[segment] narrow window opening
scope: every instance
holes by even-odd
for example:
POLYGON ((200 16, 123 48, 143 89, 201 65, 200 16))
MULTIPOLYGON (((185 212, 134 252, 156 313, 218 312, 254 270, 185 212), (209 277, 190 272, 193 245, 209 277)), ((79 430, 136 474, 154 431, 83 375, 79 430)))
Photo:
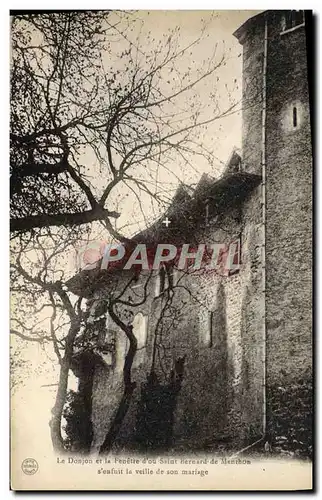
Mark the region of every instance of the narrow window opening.
POLYGON ((133 333, 137 340, 137 351, 135 357, 133 361, 133 368, 137 368, 144 363, 145 357, 145 349, 147 344, 148 330, 148 316, 143 314, 140 312, 135 315, 132 325, 133 325, 133 333))
POLYGON ((169 268, 166 268, 166 274, 168 282, 168 287, 169 289, 173 289, 174 284, 173 275, 173 270, 169 268))
POLYGON ((208 347, 212 347, 213 345, 213 324, 214 314, 211 310, 209 316, 209 332, 208 347))
POLYGON ((159 275, 160 281, 160 288, 159 293, 162 293, 165 289, 166 272, 164 268, 165 267, 161 267, 159 275))
POLYGON ((296 128, 297 126, 297 121, 298 123, 297 116, 297 109, 295 105, 293 108, 293 127, 296 128))
POLYGON ((164 268, 165 267, 161 267, 158 274, 156 282, 156 291, 155 295, 158 296, 162 293, 164 292, 165 288, 166 272, 164 268))
POLYGON ((155 297, 160 296, 166 289, 172 290, 177 284, 180 277, 178 270, 171 266, 162 266, 160 269, 156 279, 155 293, 155 297))
POLYGON ((213 343, 213 312, 206 309, 207 308, 202 308, 199 312, 199 325, 200 339, 202 343, 205 347, 212 347, 213 343))
POLYGON ((134 318, 133 323, 133 332, 137 340, 137 349, 141 349, 146 346, 147 338, 147 321, 148 319, 146 315, 144 315, 140 312, 139 311, 134 318))

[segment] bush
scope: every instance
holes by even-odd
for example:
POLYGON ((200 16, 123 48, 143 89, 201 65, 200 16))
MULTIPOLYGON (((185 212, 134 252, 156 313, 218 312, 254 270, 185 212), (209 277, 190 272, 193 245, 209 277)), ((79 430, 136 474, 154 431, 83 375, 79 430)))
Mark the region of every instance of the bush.
POLYGON ((66 433, 66 438, 65 443, 66 449, 81 452, 89 452, 93 436, 91 418, 91 412, 84 400, 84 394, 81 392, 77 392, 70 390, 67 395, 66 401, 66 405, 63 412, 63 417, 65 418, 66 422, 64 429, 66 433))

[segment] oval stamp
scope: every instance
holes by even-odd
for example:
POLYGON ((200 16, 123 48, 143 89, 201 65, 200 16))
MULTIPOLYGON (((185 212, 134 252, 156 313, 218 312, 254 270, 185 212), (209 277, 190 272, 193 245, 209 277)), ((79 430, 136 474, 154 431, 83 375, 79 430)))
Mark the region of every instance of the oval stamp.
POLYGON ((23 460, 21 467, 23 472, 28 475, 32 475, 36 473, 38 470, 38 464, 36 460, 32 458, 27 458, 23 460))

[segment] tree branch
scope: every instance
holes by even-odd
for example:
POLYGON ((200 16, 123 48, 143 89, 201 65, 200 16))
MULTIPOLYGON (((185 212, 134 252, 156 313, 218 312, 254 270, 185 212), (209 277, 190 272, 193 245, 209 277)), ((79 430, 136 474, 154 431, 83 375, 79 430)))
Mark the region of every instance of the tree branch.
POLYGON ((11 219, 10 232, 21 231, 28 231, 35 228, 41 228, 51 226, 75 226, 84 224, 95 221, 105 221, 110 217, 117 218, 121 215, 118 212, 112 211, 99 207, 98 208, 77 213, 53 214, 52 215, 44 214, 11 219))

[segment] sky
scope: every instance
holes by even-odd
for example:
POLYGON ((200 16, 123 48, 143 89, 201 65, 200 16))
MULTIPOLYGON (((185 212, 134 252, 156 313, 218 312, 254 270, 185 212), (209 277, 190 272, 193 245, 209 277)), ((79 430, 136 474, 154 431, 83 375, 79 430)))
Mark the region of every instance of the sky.
MULTIPOLYGON (((170 32, 176 27, 180 27, 180 38, 184 44, 198 37, 203 21, 210 23, 207 31, 209 36, 198 45, 192 57, 196 59, 196 65, 200 60, 209 58, 217 41, 220 45, 224 43, 227 60, 226 66, 220 68, 218 74, 221 79, 218 83, 215 73, 215 78, 211 77, 197 87, 205 106, 211 98, 210 93, 214 87, 219 88, 218 95, 224 110, 226 102, 225 84, 230 85, 237 80, 234 90, 234 96, 238 102, 241 98, 242 47, 232 33, 251 16, 255 15, 260 11, 152 11, 136 12, 136 17, 143 21, 145 31, 153 29, 153 34, 156 39, 161 39, 166 32, 170 32)), ((202 169, 207 169, 215 176, 219 175, 231 151, 234 146, 241 147, 241 112, 222 119, 220 123, 214 123, 208 132, 210 137, 203 138, 208 142, 213 138, 212 151, 217 160, 214 167, 202 163, 202 169)), ((144 30, 141 37, 141 47, 144 48, 144 30)), ((190 61, 182 60, 180 64, 189 64, 190 61)))
MULTIPOLYGON (((174 176, 166 172, 160 174, 164 176, 159 180, 168 182, 169 196, 173 195, 178 184, 178 178, 187 184, 196 185, 204 171, 216 178, 220 176, 232 150, 235 146, 241 148, 241 124, 242 118, 240 110, 241 106, 242 76, 242 47, 233 35, 234 31, 250 17, 256 14, 260 11, 140 11, 133 14, 134 24, 133 30, 128 33, 128 39, 139 45, 141 53, 146 53, 149 49, 150 39, 146 43, 148 33, 152 33, 156 45, 159 39, 163 44, 169 34, 179 28, 180 32, 179 43, 180 48, 191 42, 199 36, 203 25, 207 24, 206 32, 207 36, 193 49, 190 58, 182 57, 175 66, 183 73, 188 67, 192 79, 202 67, 206 70, 207 62, 212 55, 217 44, 217 59, 223 51, 227 61, 213 75, 199 83, 196 88, 197 100, 207 118, 211 118, 211 111, 214 100, 218 101, 223 111, 229 106, 228 91, 231 98, 238 103, 233 114, 214 122, 208 126, 206 131, 201 131, 200 141, 211 153, 213 160, 213 164, 208 163, 203 157, 194 158, 192 168, 181 168, 180 163, 180 156, 172 165, 174 176)), ((118 230, 126 225, 130 219, 136 222, 126 230, 128 237, 143 229, 146 225, 146 220, 150 223, 164 212, 164 207, 151 204, 151 200, 143 197, 141 201, 146 217, 142 217, 140 209, 134 197, 128 199, 128 203, 121 206, 121 216, 115 223, 118 230)), ((186 94, 176 102, 177 109, 186 108, 186 94)), ((165 74, 164 83, 160 84, 163 94, 167 95, 168 91, 167 86, 168 75, 165 74)))
MULTIPOLYGON (((176 60, 176 71, 180 77, 187 72, 191 81, 207 70, 209 62, 215 51, 215 60, 219 60, 221 55, 225 53, 225 62, 211 75, 194 87, 194 96, 188 92, 175 99, 172 109, 180 113, 184 110, 190 114, 195 110, 201 110, 201 118, 212 119, 217 103, 224 112, 233 100, 237 105, 231 114, 210 124, 195 134, 198 142, 210 152, 211 162, 201 156, 193 156, 190 166, 184 165, 179 154, 174 156, 169 168, 158 171, 158 185, 167 203, 159 204, 147 194, 141 191, 138 200, 135 194, 123 184, 116 186, 107 200, 106 207, 120 212, 121 216, 111 221, 116 229, 129 238, 139 232, 163 215, 180 182, 195 187, 204 171, 216 179, 220 176, 233 148, 241 148, 241 134, 242 48, 232 33, 248 19, 259 12, 254 10, 242 11, 163 11, 134 11, 129 14, 130 24, 126 29, 127 22, 116 12, 112 13, 111 24, 115 21, 121 21, 118 28, 125 36, 120 35, 102 57, 102 62, 107 71, 126 68, 126 59, 116 56, 131 43, 137 50, 137 55, 143 68, 147 66, 146 57, 155 51, 159 44, 167 49, 167 39, 171 36, 171 43, 176 42, 178 51, 200 37, 202 28, 206 26, 204 35, 188 54, 176 60)), ((105 187, 104 169, 100 175, 94 174, 101 166, 93 154, 87 151, 83 161, 92 171, 91 183, 98 189, 105 187)), ((178 83, 178 77, 173 78, 170 67, 162 73, 163 79, 157 84, 164 97, 170 94, 178 83)), ((153 176, 153 166, 151 162, 149 174, 144 170, 144 166, 136 165, 134 177, 144 179, 147 183, 153 176)), ((110 239, 99 223, 93 223, 91 239, 110 239)), ((73 256, 71 265, 76 262, 73 256)))

